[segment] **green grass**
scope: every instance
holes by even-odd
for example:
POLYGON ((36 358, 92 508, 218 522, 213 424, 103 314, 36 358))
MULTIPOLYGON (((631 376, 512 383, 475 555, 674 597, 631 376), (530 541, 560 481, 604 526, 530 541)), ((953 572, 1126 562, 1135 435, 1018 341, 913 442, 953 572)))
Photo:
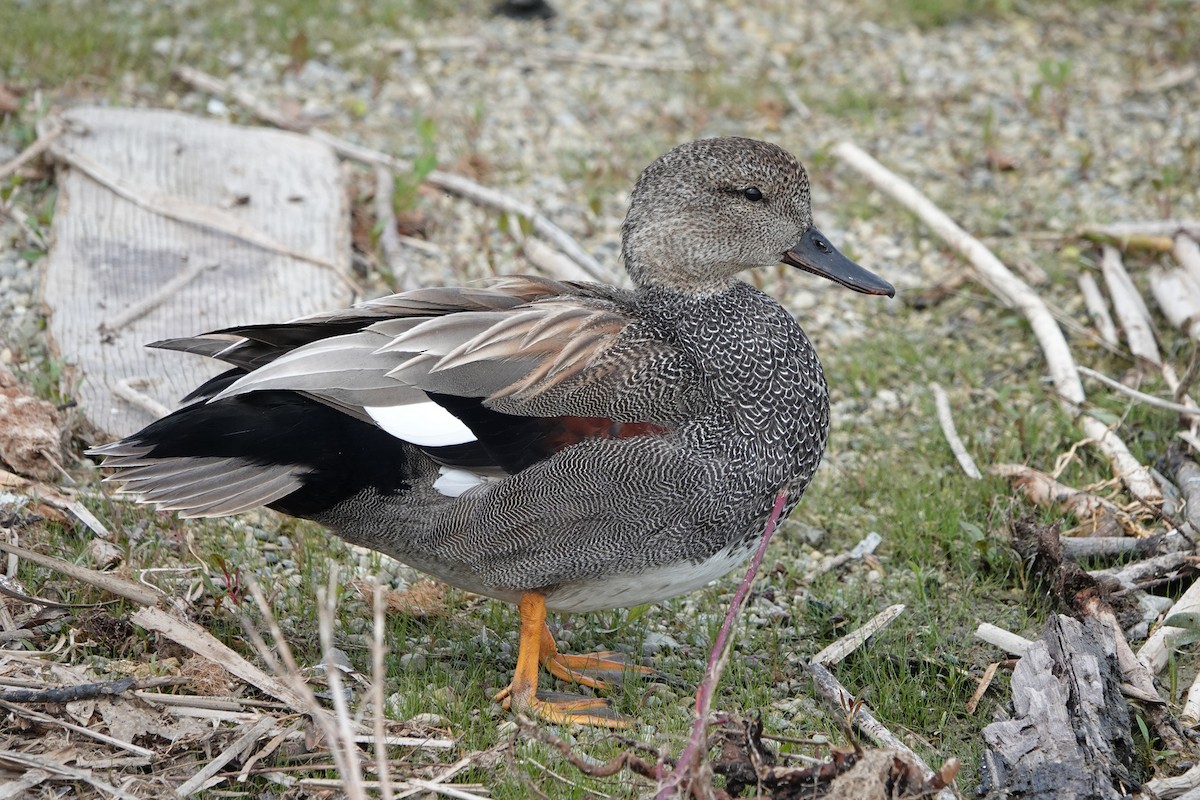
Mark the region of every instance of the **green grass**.
POLYGON ((349 5, 321 0, 279 0, 269 3, 223 0, 141 4, 109 3, 102 0, 0 0, 0 17, 4 22, 4 42, 0 49, 0 76, 26 88, 72 86, 94 92, 113 85, 128 71, 162 85, 169 77, 169 70, 177 61, 201 68, 214 68, 226 53, 264 51, 288 56, 291 65, 300 66, 321 43, 333 53, 354 54, 364 28, 391 27, 402 37, 407 20, 435 18, 457 12, 457 5, 439 0, 357 0, 349 5), (178 52, 171 41, 185 31, 189 41, 212 42, 214 46, 178 52))

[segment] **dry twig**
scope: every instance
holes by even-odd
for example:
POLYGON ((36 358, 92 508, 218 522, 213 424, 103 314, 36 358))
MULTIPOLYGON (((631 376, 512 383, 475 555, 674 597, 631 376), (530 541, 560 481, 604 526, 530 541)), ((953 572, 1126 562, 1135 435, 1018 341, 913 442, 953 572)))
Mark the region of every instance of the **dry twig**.
POLYGON ((158 602, 161 596, 137 584, 122 579, 110 573, 100 572, 37 553, 0 540, 0 551, 8 552, 33 563, 56 571, 73 579, 116 595, 141 606, 151 606, 158 602))
POLYGON ((827 666, 831 666, 841 661, 864 643, 868 639, 889 625, 905 610, 905 605, 900 604, 890 606, 854 631, 842 637, 829 645, 812 657, 811 662, 827 666))
MULTIPOLYGON (((832 673, 821 664, 812 663, 808 666, 813 676, 818 693, 839 713, 846 715, 847 719, 878 744, 883 747, 901 751, 919 766, 926 779, 931 779, 937 774, 914 752, 902 741, 888 730, 870 711, 865 704, 854 697, 844 688, 832 673)), ((953 800, 956 794, 948 788, 944 788, 936 796, 937 800, 953 800)))
POLYGON ((186 782, 175 789, 175 793, 184 799, 225 779, 214 777, 225 765, 236 758, 240 757, 269 732, 276 722, 272 716, 263 716, 186 782))
POLYGON ((38 157, 49 148, 64 133, 65 129, 61 122, 53 121, 39 130, 37 139, 28 147, 13 159, 0 166, 0 180, 3 180, 26 164, 38 157))
POLYGON ((930 388, 934 396, 938 420, 948 444, 964 472, 970 477, 976 480, 982 479, 982 475, 958 434, 952 414, 948 397, 944 389, 938 383, 931 383, 930 388))
POLYGON ((1176 403, 1147 394, 1127 386, 1101 373, 1086 367, 1079 366, 1078 371, 1083 375, 1091 378, 1146 405, 1187 416, 1200 417, 1200 408, 1176 403))
POLYGON ((395 277, 398 291, 408 291, 420 287, 412 273, 411 264, 405 254, 396 225, 396 219, 392 204, 395 191, 395 180, 391 170, 381 165, 375 165, 375 182, 374 209, 379 236, 378 243, 388 268, 395 277))

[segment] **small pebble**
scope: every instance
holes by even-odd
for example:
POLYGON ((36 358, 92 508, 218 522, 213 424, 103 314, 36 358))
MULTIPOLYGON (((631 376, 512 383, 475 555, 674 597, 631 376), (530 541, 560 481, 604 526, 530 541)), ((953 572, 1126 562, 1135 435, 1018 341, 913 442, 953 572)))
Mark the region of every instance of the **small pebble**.
POLYGON ((641 649, 643 656, 653 656, 658 654, 664 650, 676 650, 681 647, 680 643, 668 634, 652 631, 647 633, 642 643, 641 649))
POLYGON ((427 660, 425 655, 421 653, 406 653, 400 656, 399 662, 402 669, 418 672, 426 670, 427 660))

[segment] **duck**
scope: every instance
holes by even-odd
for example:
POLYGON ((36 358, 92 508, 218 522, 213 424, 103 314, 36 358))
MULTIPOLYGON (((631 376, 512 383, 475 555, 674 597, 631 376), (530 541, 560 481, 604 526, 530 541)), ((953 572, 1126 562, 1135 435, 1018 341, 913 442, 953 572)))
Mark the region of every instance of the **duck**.
POLYGON ((91 450, 125 493, 186 518, 230 515, 261 507, 315 521, 346 541, 379 551, 457 588, 518 605, 520 627, 514 676, 495 701, 553 724, 629 725, 604 698, 538 690, 541 667, 558 679, 605 691, 630 669, 650 671, 617 653, 561 654, 546 623, 547 610, 573 613, 654 603, 701 588, 742 564, 759 544, 777 494, 786 492, 785 516, 795 508, 819 465, 830 429, 828 389, 817 353, 794 317, 769 295, 737 277, 746 270, 785 264, 863 294, 894 296, 892 284, 841 254, 813 224, 809 178, 800 160, 772 142, 721 136, 683 143, 657 158, 638 176, 621 230, 622 255, 632 288, 515 274, 468 286, 415 289, 287 322, 234 327, 149 345, 204 356, 229 366, 188 395, 179 409, 121 440, 91 450))

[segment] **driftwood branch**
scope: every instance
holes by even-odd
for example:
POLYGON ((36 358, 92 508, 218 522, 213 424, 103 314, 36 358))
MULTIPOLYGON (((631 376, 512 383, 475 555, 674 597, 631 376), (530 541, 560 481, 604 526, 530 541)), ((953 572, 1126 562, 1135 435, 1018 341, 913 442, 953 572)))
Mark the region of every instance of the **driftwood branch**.
POLYGON ((14 158, 0 166, 0 181, 5 179, 16 172, 26 164, 32 161, 48 150, 65 131, 65 127, 59 121, 53 120, 48 125, 39 130, 38 137, 33 143, 14 158))
POLYGON ((1033 641, 989 623, 980 623, 975 633, 976 638, 993 645, 1012 655, 1020 657, 1027 653, 1034 643, 1033 641))
POLYGON ((375 165, 375 176, 374 210, 379 233, 378 244, 388 268, 396 280, 396 290, 401 291, 409 291, 419 287, 411 268, 411 264, 404 251, 396 225, 396 220, 393 208, 393 196, 395 192, 395 179, 391 170, 381 165, 375 165))
POLYGON ((1150 284, 1151 290, 1161 310, 1170 323, 1184 332, 1193 340, 1200 340, 1200 286, 1181 267, 1168 270, 1154 269, 1150 271, 1150 284))
POLYGON ((41 566, 54 570, 71 578, 111 593, 141 606, 152 606, 160 600, 161 596, 145 587, 120 578, 112 574, 100 572, 34 552, 0 540, 0 551, 4 551, 41 566))
MULTIPOLYGON (((1189 630, 1162 624, 1150 637, 1137 652, 1137 660, 1154 673, 1160 672, 1167 664, 1170 652, 1176 645, 1176 642, 1188 634, 1189 630)), ((1195 581, 1167 612, 1166 618, 1178 614, 1200 614, 1200 581, 1195 581)))
MULTIPOLYGON (((1056 390, 1072 413, 1077 413, 1085 400, 1085 394, 1068 345, 1049 307, 1032 288, 1013 273, 977 239, 971 236, 911 185, 853 144, 844 141, 833 148, 834 153, 915 214, 937 234, 972 263, 983 282, 993 293, 1025 315, 1043 351, 1056 390)), ((1084 433, 1107 457, 1132 494, 1145 504, 1156 506, 1161 502, 1161 494, 1148 469, 1137 461, 1120 438, 1101 420, 1085 413, 1080 415, 1080 424, 1084 433)))
POLYGON ((1107 304, 1096 282, 1090 273, 1084 272, 1079 275, 1078 282, 1084 299, 1085 305, 1102 339, 1110 345, 1117 346, 1119 341, 1115 325, 1109 312, 1107 304))
POLYGON ((1112 300, 1114 311, 1125 333, 1130 352, 1136 357, 1157 366, 1163 363, 1151 325, 1149 312, 1141 296, 1124 267, 1120 252, 1116 247, 1106 245, 1103 249, 1101 264, 1102 272, 1112 300))
POLYGON ((1167 220, 1161 221, 1130 222, 1088 226, 1081 229, 1081 235, 1088 238, 1107 237, 1117 240, 1139 236, 1151 236, 1172 238, 1181 233, 1200 240, 1200 220, 1167 220))
POLYGON ((1143 404, 1182 415, 1200 417, 1200 408, 1172 402, 1142 392, 1127 386, 1101 373, 1086 367, 1078 366, 1078 371, 1083 375, 1091 378, 1143 404))
MULTIPOLYGON (((814 678, 815 686, 818 692, 837 713, 843 715, 858 728, 880 746, 900 751, 918 765, 923 775, 928 781, 936 774, 921 758, 881 723, 864 704, 851 695, 825 666, 817 663, 810 663, 809 668, 814 678)), ((947 787, 936 794, 937 800, 952 800, 957 795, 947 787)))
POLYGON ((871 637, 891 624, 905 609, 905 605, 897 604, 888 607, 857 629, 835 641, 812 657, 811 662, 827 666, 831 666, 841 661, 864 643, 871 637))
POLYGON ((191 622, 177 618, 158 608, 143 608, 131 617, 131 621, 144 628, 161 634, 226 670, 230 673, 294 708, 306 710, 307 706, 303 697, 290 687, 259 669, 199 626, 191 622))

